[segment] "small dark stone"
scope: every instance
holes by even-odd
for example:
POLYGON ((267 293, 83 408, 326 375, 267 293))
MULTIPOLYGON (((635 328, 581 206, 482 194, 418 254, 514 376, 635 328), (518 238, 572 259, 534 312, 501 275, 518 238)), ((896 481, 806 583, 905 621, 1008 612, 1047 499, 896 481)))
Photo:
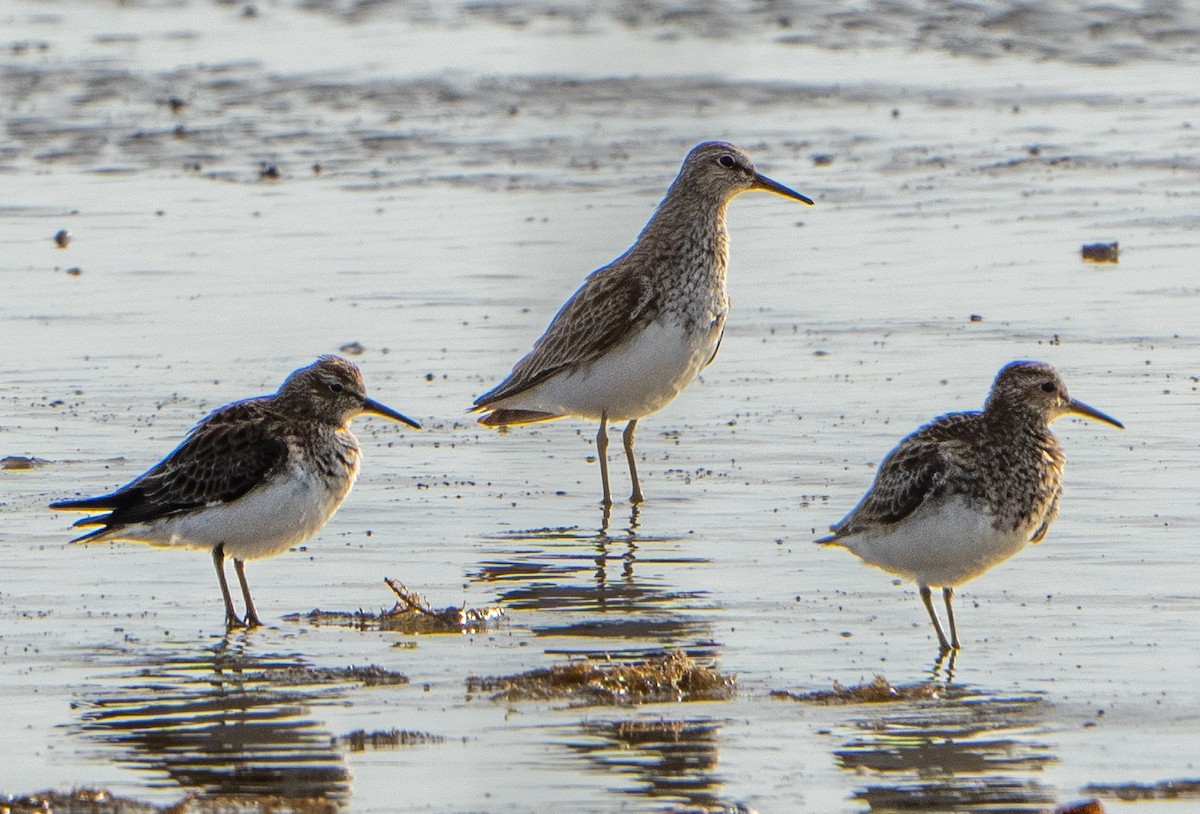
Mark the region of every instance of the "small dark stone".
POLYGON ((1082 259, 1094 263, 1110 263, 1115 264, 1119 262, 1119 244, 1116 240, 1110 243, 1104 243, 1084 244, 1081 251, 1082 259))

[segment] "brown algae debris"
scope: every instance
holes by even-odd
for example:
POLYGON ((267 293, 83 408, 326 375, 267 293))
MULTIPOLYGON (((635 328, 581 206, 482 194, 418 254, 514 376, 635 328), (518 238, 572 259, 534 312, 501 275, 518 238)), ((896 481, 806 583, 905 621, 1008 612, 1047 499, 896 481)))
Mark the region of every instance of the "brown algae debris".
POLYGON ((1060 805, 1054 809, 1054 814, 1104 814, 1104 809, 1100 801, 1094 798, 1089 800, 1077 801, 1060 805))
POLYGON ((619 662, 582 659, 510 676, 467 678, 468 694, 489 693, 493 699, 510 701, 563 699, 585 705, 624 705, 669 702, 729 700, 736 693, 736 676, 719 673, 712 665, 700 663, 682 651, 670 652, 634 662, 619 662))
POLYGON ((392 730, 367 732, 363 730, 356 730, 339 737, 334 740, 352 752, 361 752, 367 749, 378 750, 409 746, 437 744, 444 743, 445 737, 424 732, 393 729, 392 730))
POLYGON ((1119 799, 1125 801, 1200 799, 1200 779, 1180 779, 1176 780, 1165 780, 1150 784, 1134 783, 1112 784, 1089 784, 1082 789, 1083 793, 1119 799))
POLYGON ((48 465, 50 461, 31 456, 23 456, 11 455, 0 459, 0 469, 7 470, 28 470, 48 465))
POLYGON ((142 814, 271 814, 336 814, 343 809, 337 801, 323 798, 286 798, 275 795, 245 794, 189 795, 176 803, 160 807, 146 802, 115 796, 105 789, 84 789, 65 792, 49 790, 3 799, 0 803, 0 811, 4 814, 142 814))
POLYGON ((409 683, 410 679, 403 674, 375 665, 340 667, 319 667, 298 665, 289 667, 268 670, 261 673, 246 674, 243 680, 247 682, 257 681, 276 686, 304 686, 346 683, 360 683, 366 686, 400 685, 409 683))
POLYGON ((1101 264, 1105 263, 1114 264, 1119 263, 1119 242, 1115 241, 1110 243, 1103 243, 1083 244, 1081 251, 1081 256, 1084 261, 1101 264))
POLYGON ((941 685, 931 682, 927 682, 907 685, 894 685, 883 676, 878 674, 870 681, 848 687, 835 680, 831 690, 819 690, 799 694, 781 690, 775 690, 770 693, 772 698, 787 699, 807 703, 823 705, 840 705, 885 703, 907 701, 930 700, 938 698, 944 689, 941 685))
POLYGON ((495 607, 476 609, 452 606, 435 610, 425 597, 408 589, 402 583, 386 577, 385 582, 397 597, 397 603, 390 609, 384 609, 377 613, 360 610, 352 612, 314 609, 306 614, 293 614, 283 617, 288 621, 323 625, 351 627, 363 630, 370 629, 415 634, 440 633, 473 633, 493 627, 503 615, 503 611, 495 607))
POLYGON ((11 798, 0 801, 0 810, 6 814, 46 814, 50 812, 87 812, 91 814, 155 814, 163 809, 134 800, 113 796, 108 790, 83 788, 65 792, 47 790, 11 798))

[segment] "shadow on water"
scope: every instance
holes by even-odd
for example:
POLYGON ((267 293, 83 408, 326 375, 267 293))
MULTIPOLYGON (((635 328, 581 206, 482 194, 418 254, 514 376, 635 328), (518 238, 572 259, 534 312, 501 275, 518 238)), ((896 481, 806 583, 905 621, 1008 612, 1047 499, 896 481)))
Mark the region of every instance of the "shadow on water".
POLYGON ((724 782, 717 772, 721 722, 708 719, 669 720, 634 719, 610 721, 586 721, 581 724, 582 738, 567 738, 567 747, 586 759, 591 770, 619 776, 628 783, 619 789, 621 793, 644 797, 660 803, 687 806, 689 810, 736 810, 736 805, 718 796, 724 782))
POLYGON ((74 704, 79 719, 70 731, 120 751, 115 761, 156 778, 150 782, 161 787, 174 786, 205 797, 271 797, 324 800, 344 808, 350 797, 350 776, 332 736, 307 716, 308 704, 338 698, 342 689, 327 685, 297 687, 310 667, 292 655, 249 654, 227 640, 215 648, 182 652, 149 653, 135 674, 117 679, 122 686, 92 691, 74 704))
POLYGON ((670 566, 703 564, 709 560, 656 551, 657 544, 674 544, 682 538, 642 535, 639 531, 639 509, 634 506, 627 525, 618 532, 610 529, 608 508, 604 510, 599 530, 591 531, 576 527, 558 527, 519 531, 490 539, 503 544, 468 575, 473 582, 496 586, 498 603, 510 611, 530 612, 529 627, 537 636, 590 638, 604 640, 647 640, 659 644, 694 643, 709 636, 708 621, 690 612, 709 609, 703 591, 672 591, 659 574, 670 566))
POLYGON ((935 699, 910 703, 855 706, 859 716, 847 722, 853 733, 834 754, 840 767, 869 781, 854 795, 872 812, 1006 812, 1026 814, 1045 811, 1055 800, 1054 790, 1037 779, 1044 767, 1058 760, 1037 737, 1049 712, 1049 703, 1039 696, 996 696, 968 686, 947 684, 935 699))

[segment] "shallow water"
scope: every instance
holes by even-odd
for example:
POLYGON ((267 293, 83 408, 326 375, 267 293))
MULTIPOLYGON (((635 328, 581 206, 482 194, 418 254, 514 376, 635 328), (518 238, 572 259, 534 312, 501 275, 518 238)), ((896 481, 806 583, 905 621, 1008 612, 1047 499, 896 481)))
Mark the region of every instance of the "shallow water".
MULTIPOLYGON (((1194 541, 1200 515, 1197 236, 1196 22, 1186 9, 1022 5, 981 18, 967 7, 715 4, 690 16, 648 6, 496 5, 397 8, 382 4, 234 5, 15 1, 3 10, 2 146, 0 456, 35 456, 46 465, 1 471, 0 709, 9 737, 0 791, 90 785, 166 805, 192 792, 323 793, 354 811, 714 811, 740 803, 761 811, 1045 811, 1096 784, 1200 778, 1194 541), (628 247, 693 143, 713 136, 742 143, 765 173, 817 199, 812 209, 769 195, 744 195, 730 207, 732 312, 719 358, 683 396, 638 427, 645 506, 618 504, 604 527, 590 425, 570 420, 498 434, 477 428, 464 409, 508 370, 586 273, 628 247), (940 411, 977 408, 1000 365, 1023 356, 1055 363, 1077 397, 1124 420, 1126 432, 1070 419, 1056 425, 1070 459, 1063 512, 1047 539, 959 591, 963 646, 943 699, 881 706, 812 706, 770 697, 886 676, 896 684, 948 677, 914 589, 810 541, 854 504, 894 441, 940 411), (354 341, 372 395, 424 423, 419 434, 366 417, 355 425, 366 452, 363 475, 340 514, 306 548, 247 568, 266 629, 224 637, 215 581, 204 554, 68 545, 70 517, 46 511, 48 500, 112 489, 159 459, 210 408, 275 388, 288 371, 354 341), (679 646, 739 676, 732 701, 595 709, 467 696, 466 677, 522 672, 578 654, 630 655, 679 646), (384 577, 398 578, 436 604, 500 605, 507 621, 487 634, 419 637, 284 621, 285 614, 391 606, 384 577), (408 685, 280 684, 269 670, 373 664, 406 674, 408 685), (395 728, 437 736, 418 745, 351 751, 338 737, 395 728), (1081 244, 1119 239, 1118 266, 1082 264, 1081 244)), ((1196 799, 1132 803, 1138 811, 1190 811, 1196 799)), ((628 488, 614 455, 615 490, 628 488)))

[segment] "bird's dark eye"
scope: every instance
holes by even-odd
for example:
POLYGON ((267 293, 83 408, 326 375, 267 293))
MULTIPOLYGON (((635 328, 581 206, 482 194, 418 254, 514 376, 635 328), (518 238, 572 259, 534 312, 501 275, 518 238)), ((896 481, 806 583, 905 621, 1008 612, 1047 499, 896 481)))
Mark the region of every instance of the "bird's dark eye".
POLYGON ((328 386, 331 391, 335 393, 342 393, 344 388, 341 382, 330 382, 328 386))
POLYGON ((718 157, 717 161, 722 167, 731 168, 735 165, 735 160, 730 154, 723 154, 718 157))
POLYGON ((1044 392, 1049 393, 1055 393, 1056 387, 1054 382, 1046 382, 1042 384, 1041 388, 1044 392))

